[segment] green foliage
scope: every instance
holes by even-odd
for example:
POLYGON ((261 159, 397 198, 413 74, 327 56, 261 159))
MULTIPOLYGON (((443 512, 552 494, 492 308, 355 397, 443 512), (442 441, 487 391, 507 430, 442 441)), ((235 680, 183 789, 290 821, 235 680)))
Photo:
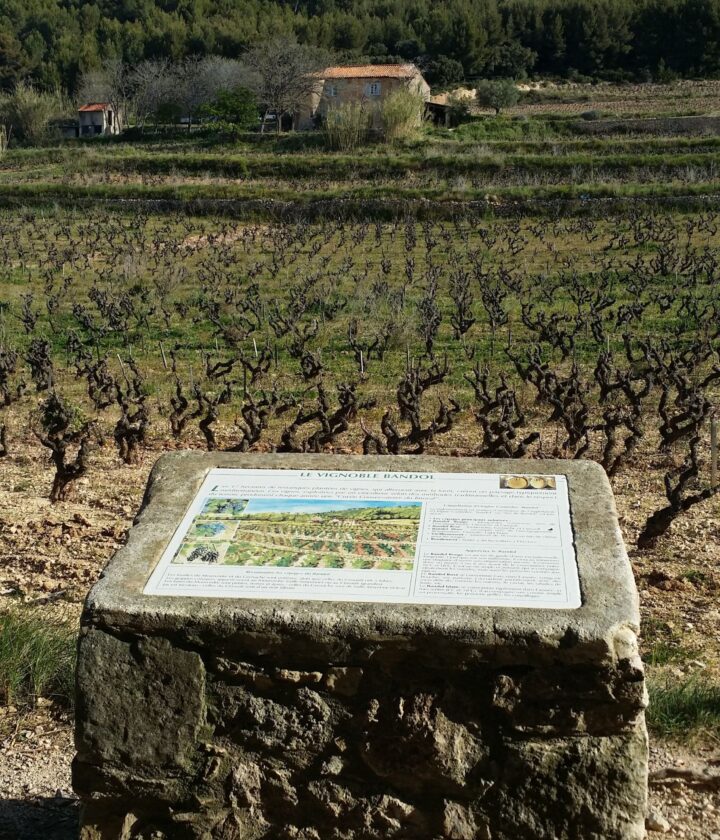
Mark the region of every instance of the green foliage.
POLYGON ((371 120, 371 114, 364 104, 359 102, 347 102, 329 109, 324 120, 324 134, 328 148, 333 150, 347 152, 360 147, 367 138, 371 120))
POLYGON ((673 639, 661 639, 652 645, 644 656, 644 661, 653 666, 661 666, 677 662, 684 662, 696 655, 695 651, 684 648, 680 643, 673 639))
POLYGON ((454 134, 455 139, 465 142, 472 142, 490 140, 494 141, 498 140, 511 141, 526 138, 538 139, 555 136, 556 132, 553 126, 543 120, 531 119, 520 121, 501 116, 494 118, 485 117, 467 122, 461 125, 454 134))
POLYGON ((501 79, 493 80, 487 79, 480 82, 476 89, 476 98, 479 105, 484 108, 490 108, 494 110, 496 114, 500 114, 503 109, 516 104, 519 98, 519 92, 515 83, 510 79, 501 79))
POLYGON ((31 706, 41 697, 54 699, 66 705, 72 705, 74 694, 74 681, 76 630, 69 622, 49 618, 47 614, 34 610, 12 608, 0 613, 0 703, 24 707, 31 706))
POLYGON ((323 566, 327 568, 344 568, 344 561, 342 558, 334 556, 329 556, 324 559, 323 566))
POLYGON ((648 725, 653 732, 664 737, 686 738, 704 732, 720 733, 720 684, 694 675, 684 679, 665 677, 650 678, 648 682, 650 704, 647 714, 648 725))
POLYGON ((352 568, 365 570, 373 568, 373 561, 360 558, 358 558, 353 560, 351 564, 352 568))
POLYGON ((428 77, 436 85, 451 84, 463 78, 510 75, 520 77, 529 72, 570 77, 649 78, 665 81, 679 76, 716 75, 720 70, 720 0, 658 0, 652 3, 624 3, 619 0, 575 0, 519 0, 510 4, 494 0, 452 0, 441 4, 428 0, 327 0, 321 4, 303 0, 291 5, 275 0, 186 0, 182 2, 87 0, 38 0, 8 3, 3 3, 0 30, 0 89, 10 91, 17 82, 27 79, 47 90, 62 86, 74 94, 82 71, 96 69, 107 56, 118 56, 133 66, 144 59, 176 59, 217 54, 233 58, 275 33, 285 40, 295 37, 309 45, 337 50, 350 60, 372 56, 378 59, 427 60, 428 77))
POLYGON ((240 87, 232 90, 221 90, 213 101, 202 106, 199 110, 199 116, 206 118, 214 118, 224 124, 234 126, 240 129, 249 129, 257 127, 259 114, 256 100, 252 92, 244 88, 240 87))
POLYGON ((449 122, 451 126, 456 126, 468 120, 470 115, 470 103, 468 98, 451 94, 447 100, 449 122))
POLYGON ((61 114, 62 107, 60 98, 54 94, 40 91, 28 84, 22 82, 17 84, 13 91, 0 99, 0 121, 6 128, 10 138, 32 145, 39 145, 48 140, 50 132, 50 122, 61 114))
POLYGON ((688 581, 699 587, 711 581, 711 577, 708 573, 698 570, 690 569, 680 574, 679 577, 688 581))
POLYGON ((404 88, 399 88, 388 95, 380 104, 380 113, 383 139, 387 142, 394 143, 410 139, 417 134, 422 123, 425 105, 423 97, 419 94, 404 88))
POLYGON ((429 84, 438 87, 445 87, 463 82, 465 77, 463 65, 460 61, 441 54, 440 56, 430 61, 424 74, 429 84))
POLYGON ((81 434, 89 422, 80 406, 63 400, 54 391, 38 408, 33 414, 34 426, 50 437, 65 436, 69 438, 81 434))

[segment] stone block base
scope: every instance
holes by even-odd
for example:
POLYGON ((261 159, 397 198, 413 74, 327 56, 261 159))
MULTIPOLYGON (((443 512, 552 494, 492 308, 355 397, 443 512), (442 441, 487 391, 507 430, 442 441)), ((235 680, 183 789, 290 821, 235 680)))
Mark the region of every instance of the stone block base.
MULTIPOLYGON (((644 679, 636 645, 637 609, 630 571, 616 541, 595 550, 595 567, 580 534, 577 547, 585 604, 573 611, 216 600, 141 596, 143 583, 208 466, 246 466, 248 460, 235 456, 165 457, 153 473, 147 504, 131 537, 87 601, 79 650, 77 748, 73 785, 84 801, 83 840, 285 840, 369 840, 391 838, 473 840, 639 840, 644 837, 647 775, 644 679), (595 594, 596 574, 605 580, 604 592, 595 594), (611 555, 618 574, 606 578, 611 555)), ((596 470, 562 463, 569 476, 574 517, 603 517, 602 494, 609 492, 596 470), (579 478, 586 485, 587 502, 581 501, 579 478)), ((503 471, 498 462, 425 460, 423 469, 503 471)), ((407 469, 402 458, 363 459, 363 469, 407 469)), ((348 469, 353 459, 334 458, 321 466, 348 469)), ((277 466, 254 457, 252 467, 277 466)), ((287 465, 304 466, 301 457, 287 465)))

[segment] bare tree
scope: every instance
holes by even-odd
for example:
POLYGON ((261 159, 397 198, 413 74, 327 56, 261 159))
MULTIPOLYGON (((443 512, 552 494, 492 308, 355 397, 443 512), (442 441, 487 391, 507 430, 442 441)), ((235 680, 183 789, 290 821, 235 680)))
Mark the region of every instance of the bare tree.
POLYGON ((175 94, 173 82, 173 68, 167 59, 142 61, 130 73, 130 83, 132 90, 133 107, 138 125, 143 128, 148 119, 155 116, 163 104, 172 99, 175 94))
POLYGON ((84 103, 108 103, 116 115, 120 128, 127 126, 128 112, 132 101, 131 97, 132 89, 131 74, 128 68, 120 58, 108 58, 103 63, 100 68, 85 72, 81 79, 77 98, 84 103))
POLYGON ((188 128, 198 115, 204 105, 210 104, 223 92, 230 92, 242 87, 249 87, 251 74, 245 65, 237 61, 216 56, 210 56, 203 58, 193 57, 186 59, 170 68, 170 87, 165 101, 173 102, 188 121, 188 128))
POLYGON ((276 38, 252 48, 245 53, 244 59, 251 72, 246 83, 264 109, 262 131, 270 114, 275 114, 277 133, 282 131, 282 118, 286 115, 295 116, 301 109, 309 104, 310 97, 318 88, 320 78, 317 74, 329 61, 328 53, 282 38, 276 38))

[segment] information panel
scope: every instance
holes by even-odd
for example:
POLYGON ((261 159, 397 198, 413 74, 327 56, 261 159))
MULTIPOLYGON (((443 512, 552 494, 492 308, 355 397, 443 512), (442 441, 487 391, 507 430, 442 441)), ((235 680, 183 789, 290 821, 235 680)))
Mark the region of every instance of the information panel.
POLYGON ((144 589, 146 595, 470 605, 568 609, 580 607, 581 599, 569 506, 567 480, 563 475, 215 469, 211 470, 144 589))

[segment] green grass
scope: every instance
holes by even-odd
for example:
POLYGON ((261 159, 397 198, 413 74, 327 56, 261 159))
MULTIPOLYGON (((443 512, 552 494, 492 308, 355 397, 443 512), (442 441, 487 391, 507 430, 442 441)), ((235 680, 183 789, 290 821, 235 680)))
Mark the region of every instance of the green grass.
POLYGON ((711 577, 708 573, 692 569, 681 573, 679 577, 688 581, 694 585, 699 587, 711 581, 711 577))
POLYGON ((704 733, 720 734, 720 684, 707 680, 703 675, 693 675, 684 679, 665 676, 651 677, 648 681, 648 688, 650 696, 650 705, 647 712, 647 721, 651 732, 657 736, 687 740, 704 733))
POLYGON ((0 613, 0 703, 23 708, 32 707, 39 698, 53 699, 63 705, 69 706, 73 705, 77 630, 70 622, 51 618, 37 610, 12 608, 0 613))
POLYGON ((263 221, 303 219, 350 218, 370 221, 400 218, 410 215, 419 220, 452 218, 460 213, 501 217, 504 212, 514 216, 521 212, 528 217, 554 216, 562 209, 565 214, 586 215, 623 215, 641 206, 676 210, 717 209, 720 204, 720 179, 699 183, 587 183, 491 188, 492 197, 488 200, 488 187, 473 188, 466 185, 408 188, 388 183, 378 187, 367 181, 332 189, 309 188, 303 191, 288 185, 275 188, 269 183, 148 185, 140 184, 95 184, 83 186, 54 183, 31 183, 7 185, 0 188, 0 207, 52 209, 58 207, 86 210, 101 203, 107 209, 126 209, 131 205, 137 210, 156 213, 179 212, 190 214, 227 214, 237 219, 263 221))
POLYGON ((644 656, 644 661, 648 664, 654 666, 661 666, 673 663, 683 662, 695 657, 697 655, 696 651, 684 647, 674 640, 661 639, 651 646, 644 656))

